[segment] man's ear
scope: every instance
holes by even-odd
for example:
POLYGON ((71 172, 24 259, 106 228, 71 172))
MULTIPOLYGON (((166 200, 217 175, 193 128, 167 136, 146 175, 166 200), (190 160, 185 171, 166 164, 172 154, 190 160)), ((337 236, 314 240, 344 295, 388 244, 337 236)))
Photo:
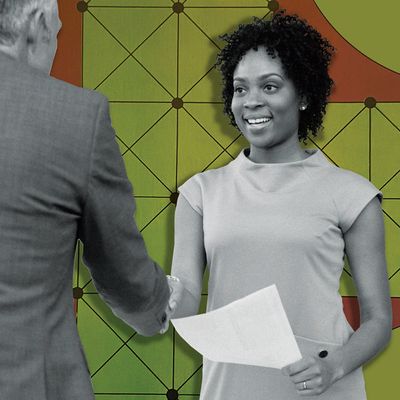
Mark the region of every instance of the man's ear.
POLYGON ((29 17, 27 23, 27 27, 26 38, 28 47, 33 53, 37 46, 44 42, 48 42, 50 39, 50 35, 49 30, 47 26, 45 15, 43 10, 37 8, 29 17))

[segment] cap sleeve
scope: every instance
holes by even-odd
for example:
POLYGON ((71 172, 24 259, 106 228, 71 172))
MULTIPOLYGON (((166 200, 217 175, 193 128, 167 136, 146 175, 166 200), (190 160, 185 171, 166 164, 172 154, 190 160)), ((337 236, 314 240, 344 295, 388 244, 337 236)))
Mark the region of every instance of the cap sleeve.
POLYGON ((343 171, 343 178, 335 180, 335 194, 334 199, 338 214, 340 227, 344 233, 348 231, 362 211, 373 198, 377 196, 380 201, 382 201, 382 194, 370 181, 359 175, 350 171, 341 170, 343 171))
POLYGON ((180 194, 183 195, 190 205, 198 214, 203 215, 203 200, 201 182, 199 175, 199 173, 188 180, 182 185, 178 189, 180 194))

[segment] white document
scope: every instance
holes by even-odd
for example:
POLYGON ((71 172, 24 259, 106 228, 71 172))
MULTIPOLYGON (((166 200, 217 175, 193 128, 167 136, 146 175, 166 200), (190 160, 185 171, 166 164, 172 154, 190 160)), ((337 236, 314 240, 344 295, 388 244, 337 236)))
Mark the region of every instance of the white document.
POLYGON ((218 309, 207 313, 184 318, 175 319, 171 321, 179 335, 192 347, 206 358, 213 361, 253 365, 280 369, 289 364, 301 359, 301 354, 285 312, 276 286, 272 285, 258 291, 218 309))

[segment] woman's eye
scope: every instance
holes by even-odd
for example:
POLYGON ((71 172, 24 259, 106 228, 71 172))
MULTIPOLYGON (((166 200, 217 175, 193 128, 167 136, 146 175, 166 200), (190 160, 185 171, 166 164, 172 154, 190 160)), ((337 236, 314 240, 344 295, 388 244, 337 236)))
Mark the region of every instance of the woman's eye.
POLYGON ((276 86, 271 84, 266 84, 268 85, 265 85, 264 89, 266 90, 264 91, 270 92, 274 92, 277 88, 276 86))
POLYGON ((236 87, 235 86, 234 91, 235 93, 240 94, 244 92, 246 90, 242 87, 238 87, 240 86, 236 87))

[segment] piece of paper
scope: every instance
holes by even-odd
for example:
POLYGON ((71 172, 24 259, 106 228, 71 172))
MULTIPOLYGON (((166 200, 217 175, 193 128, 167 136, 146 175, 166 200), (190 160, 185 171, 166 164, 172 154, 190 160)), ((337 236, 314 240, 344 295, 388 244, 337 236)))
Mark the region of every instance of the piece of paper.
POLYGON ((175 319, 171 321, 179 335, 192 347, 206 358, 213 361, 243 364, 275 368, 281 368, 302 358, 301 354, 285 312, 276 286, 273 285, 260 290, 220 308, 210 312, 184 318, 175 319))

